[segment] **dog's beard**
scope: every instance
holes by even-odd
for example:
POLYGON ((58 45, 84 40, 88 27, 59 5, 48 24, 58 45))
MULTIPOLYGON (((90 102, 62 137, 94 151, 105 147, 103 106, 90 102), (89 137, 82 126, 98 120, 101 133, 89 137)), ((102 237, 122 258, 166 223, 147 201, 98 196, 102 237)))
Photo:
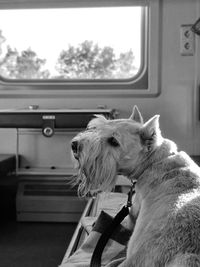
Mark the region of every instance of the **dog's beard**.
POLYGON ((112 155, 109 150, 104 149, 103 154, 100 150, 102 149, 99 145, 94 152, 94 147, 83 150, 80 154, 77 164, 78 174, 74 181, 75 184, 78 184, 78 195, 82 197, 86 197, 89 193, 94 194, 101 191, 111 191, 114 187, 116 182, 117 176, 117 166, 116 161, 112 155))

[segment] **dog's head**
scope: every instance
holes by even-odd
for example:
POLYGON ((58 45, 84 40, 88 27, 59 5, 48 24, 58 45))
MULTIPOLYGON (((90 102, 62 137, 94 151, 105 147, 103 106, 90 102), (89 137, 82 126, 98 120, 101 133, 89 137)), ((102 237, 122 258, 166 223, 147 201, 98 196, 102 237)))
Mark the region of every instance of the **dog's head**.
POLYGON ((79 184, 79 194, 85 196, 88 192, 93 193, 99 191, 110 191, 114 186, 116 182, 117 174, 122 174, 129 177, 136 167, 139 162, 159 144, 162 138, 161 137, 159 127, 159 118, 158 114, 145 123, 143 123, 142 115, 136 106, 134 106, 131 116, 127 119, 121 119, 109 120, 102 116, 97 115, 95 118, 90 121, 85 131, 80 133, 72 139, 71 145, 73 158, 76 166, 78 170, 78 174, 75 182, 79 184))

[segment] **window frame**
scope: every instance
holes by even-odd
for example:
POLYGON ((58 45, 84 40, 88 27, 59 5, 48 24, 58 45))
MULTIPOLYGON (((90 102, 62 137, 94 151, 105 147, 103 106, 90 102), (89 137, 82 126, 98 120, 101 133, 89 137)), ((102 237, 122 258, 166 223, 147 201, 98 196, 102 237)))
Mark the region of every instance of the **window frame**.
POLYGON ((159 0, 114 0, 99 0, 82 0, 60 0, 56 1, 48 0, 8 0, 6 3, 4 0, 0 0, 0 9, 45 8, 75 7, 106 6, 128 6, 137 5, 148 6, 144 9, 145 15, 144 23, 142 27, 144 30, 143 40, 142 41, 144 54, 141 58, 142 60, 141 64, 142 68, 135 77, 128 79, 104 80, 66 80, 60 81, 51 79, 47 80, 15 80, 1 79, 0 84, 0 96, 9 97, 25 97, 30 96, 51 97, 67 95, 72 96, 82 95, 87 97, 92 96, 135 96, 137 97, 150 96, 154 97, 160 95, 160 79, 160 45, 159 47, 160 7, 161 4, 159 0))

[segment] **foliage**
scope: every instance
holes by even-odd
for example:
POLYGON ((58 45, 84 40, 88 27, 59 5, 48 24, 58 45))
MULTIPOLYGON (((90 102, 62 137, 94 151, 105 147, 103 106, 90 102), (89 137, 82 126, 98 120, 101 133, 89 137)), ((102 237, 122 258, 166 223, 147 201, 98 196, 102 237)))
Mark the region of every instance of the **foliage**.
POLYGON ((0 55, 2 52, 2 45, 6 40, 2 33, 1 29, 0 32, 0 55))
POLYGON ((50 78, 73 79, 111 79, 128 78, 133 77, 137 70, 134 66, 134 56, 132 50, 121 54, 117 57, 113 48, 108 46, 100 47, 99 45, 87 40, 76 46, 69 45, 67 49, 61 51, 58 57, 55 67, 59 75, 51 74, 46 64, 48 60, 39 58, 36 53, 30 48, 27 49, 20 52, 12 48, 8 44, 4 53, 2 47, 6 40, 1 31, 0 32, 0 75, 5 78, 14 79, 46 79, 50 78))
POLYGON ((134 66, 134 56, 132 51, 125 53, 121 53, 118 58, 116 56, 112 47, 106 46, 102 48, 97 44, 95 44, 91 41, 85 41, 76 47, 70 45, 67 50, 64 50, 60 53, 56 67, 58 72, 65 78, 76 79, 100 79, 127 78, 133 76, 137 69, 134 66))
POLYGON ((7 51, 3 59, 0 63, 0 68, 1 76, 6 77, 4 78, 19 79, 44 79, 48 78, 50 74, 48 70, 42 70, 42 69, 45 64, 46 60, 38 58, 36 53, 29 48, 25 50, 20 53, 15 49, 14 50, 8 46, 7 51))

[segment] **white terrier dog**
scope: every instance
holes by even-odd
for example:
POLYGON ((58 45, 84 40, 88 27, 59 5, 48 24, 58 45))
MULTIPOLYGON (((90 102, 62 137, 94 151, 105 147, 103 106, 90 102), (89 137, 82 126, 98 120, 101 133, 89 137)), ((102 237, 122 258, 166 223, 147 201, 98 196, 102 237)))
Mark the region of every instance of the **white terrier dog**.
POLYGON ((79 194, 85 195, 89 192, 105 191, 110 190, 115 186, 118 173, 125 175, 129 180, 137 180, 133 202, 130 213, 130 217, 133 224, 133 232, 128 244, 126 260, 119 267, 195 267, 200 266, 200 169, 185 152, 179 152, 174 142, 162 137, 159 127, 159 114, 153 117, 145 123, 138 108, 135 106, 132 114, 129 119, 124 119, 108 120, 102 116, 98 116, 94 119, 90 121, 86 130, 75 137, 72 141, 72 150, 79 173, 76 182, 79 183, 79 194))

